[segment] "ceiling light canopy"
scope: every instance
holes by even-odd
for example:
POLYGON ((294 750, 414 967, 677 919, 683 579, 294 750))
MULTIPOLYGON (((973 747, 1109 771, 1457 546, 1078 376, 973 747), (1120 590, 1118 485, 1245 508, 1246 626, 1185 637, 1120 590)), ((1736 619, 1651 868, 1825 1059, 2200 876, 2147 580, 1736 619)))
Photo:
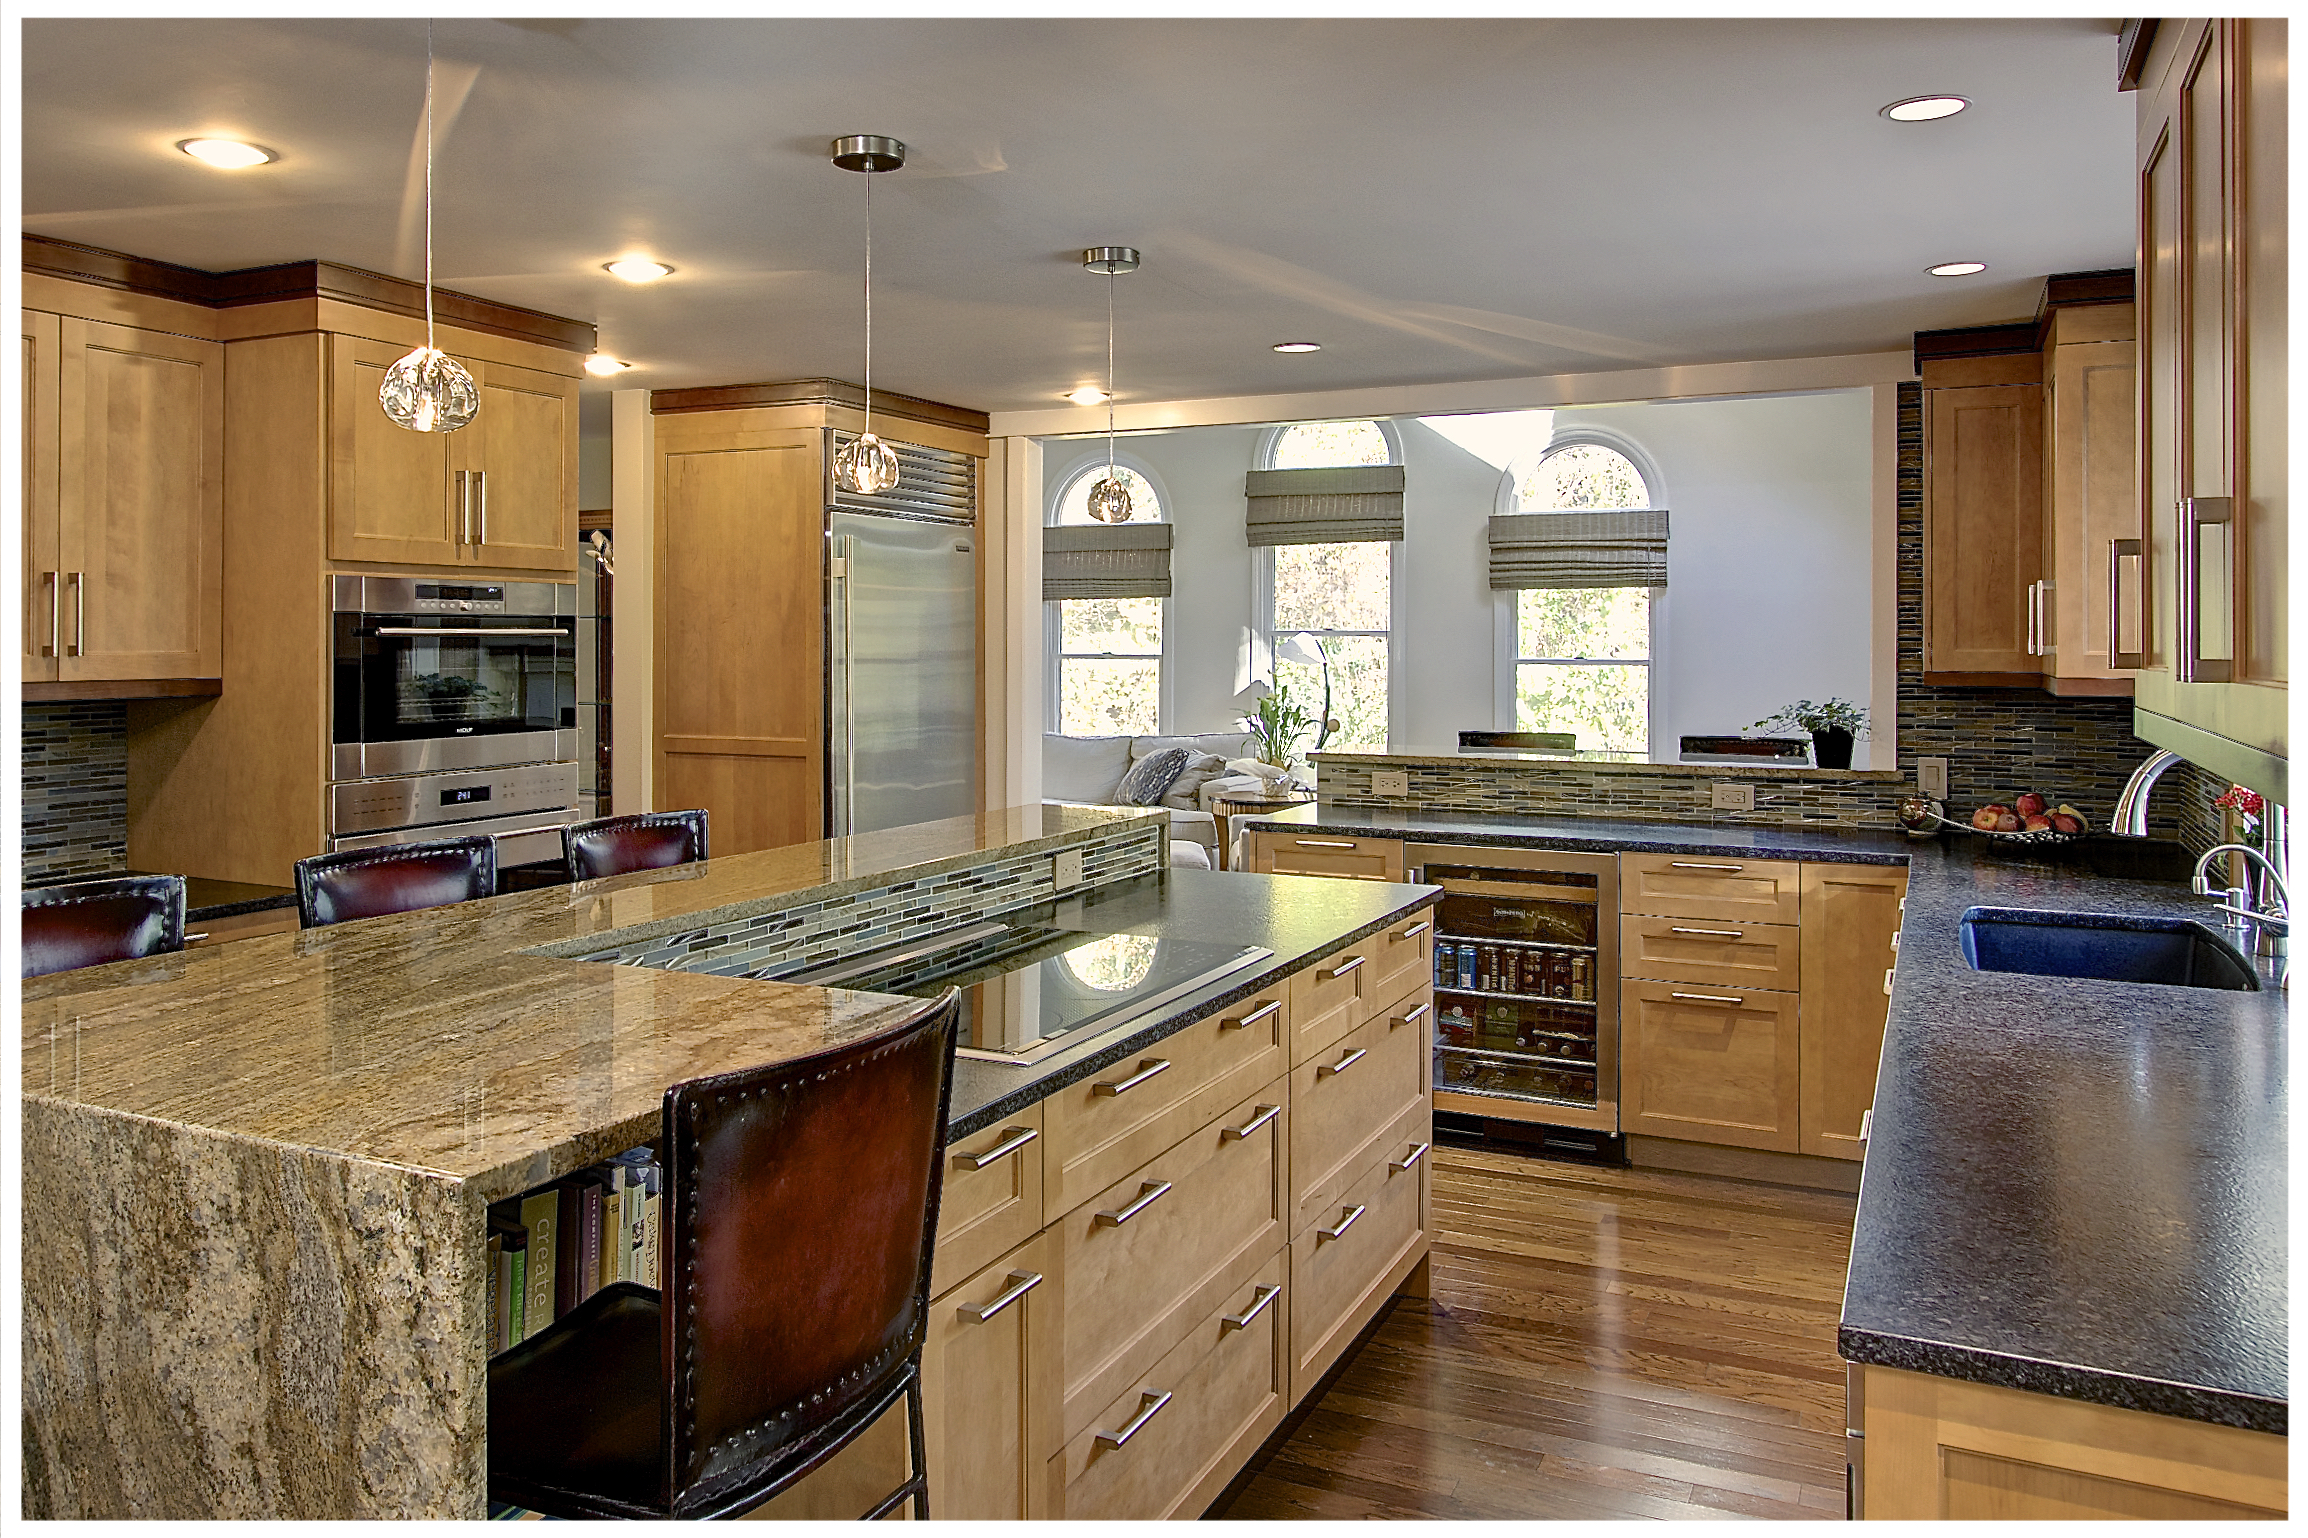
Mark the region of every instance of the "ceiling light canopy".
POLYGON ((1935 265, 1926 269, 1927 274, 1942 277, 1971 275, 1987 270, 1987 264, 1976 261, 1957 261, 1935 265))
POLYGON ((1299 341, 1273 344, 1272 351, 1284 354, 1293 354, 1317 352, 1321 350, 1321 344, 1312 342, 1299 341))
POLYGON ((646 258, 628 257, 604 264, 604 270, 626 282, 640 284, 657 281, 671 274, 675 270, 669 265, 646 258))
POLYGON ((1109 399, 1107 392, 1093 387, 1083 387, 1067 393, 1063 398, 1079 406, 1090 407, 1103 404, 1109 399))
POLYGON ((1967 99, 1951 95, 1931 95, 1904 99, 1880 108, 1880 115, 1897 122, 1916 122, 1936 120, 1960 113, 1969 106, 1967 99))
POLYGON ((277 152, 256 144, 224 138, 198 137, 177 141, 176 147, 185 154, 215 168, 226 169, 242 169, 274 162, 279 158, 277 152))
POLYGON ((587 372, 596 377, 612 377, 633 367, 631 363, 603 353, 595 353, 587 357, 584 366, 587 372))

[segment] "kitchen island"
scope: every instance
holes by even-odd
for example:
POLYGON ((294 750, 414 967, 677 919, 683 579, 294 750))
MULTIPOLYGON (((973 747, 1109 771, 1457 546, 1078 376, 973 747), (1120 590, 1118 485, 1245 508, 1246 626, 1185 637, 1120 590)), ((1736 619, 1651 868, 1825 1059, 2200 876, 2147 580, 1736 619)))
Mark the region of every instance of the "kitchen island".
MULTIPOLYGON (((1197 905, 1183 888, 1222 878, 1161 869, 1161 818, 1141 813, 1030 807, 61 974, 26 984, 23 995, 25 1515, 40 1516, 481 1517, 486 1491, 485 1208, 655 1136, 663 1090, 675 1081, 808 1052, 884 1028, 917 1001, 653 965, 603 965, 574 958, 617 945, 708 953, 723 936, 778 932, 797 954, 837 954, 1025 904, 1058 902, 1070 859, 1082 868, 1075 896, 1132 890, 1141 925, 1197 905)), ((1273 963, 1188 998, 1136 1036, 1177 1029, 1416 908, 1430 893, 1370 890, 1268 941, 1273 963)), ((1028 1085, 973 1062, 957 1079, 955 1137, 1016 1104, 1028 1085)), ((1103 1066, 1091 1051, 1033 1065, 1044 1093, 1103 1066)))

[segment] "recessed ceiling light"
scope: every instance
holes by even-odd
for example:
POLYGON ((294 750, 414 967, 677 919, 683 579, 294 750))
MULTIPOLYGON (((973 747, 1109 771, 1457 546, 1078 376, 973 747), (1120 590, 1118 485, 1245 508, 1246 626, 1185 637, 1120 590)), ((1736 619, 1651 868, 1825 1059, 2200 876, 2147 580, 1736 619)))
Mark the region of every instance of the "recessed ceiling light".
POLYGON ((1292 354, 1313 352, 1321 350, 1321 344, 1309 342, 1288 342, 1274 345, 1271 349, 1278 353, 1292 354))
POLYGON ((1965 98, 1945 95, 1935 95, 1911 98, 1889 104, 1880 110, 1881 115, 1898 122, 1915 122, 1935 120, 1955 115, 1966 109, 1969 104, 1965 98))
POLYGON ((603 265, 606 271, 630 283, 642 284, 657 281, 671 274, 675 270, 667 264, 643 258, 624 258, 603 265))
POLYGON ((184 153, 213 167, 224 169, 241 169, 274 162, 279 158, 277 153, 265 147, 241 141, 218 138, 191 138, 177 142, 176 147, 184 153))
POLYGON ((1939 276, 1959 276, 1975 274, 1986 270, 1987 264, 1975 261, 1960 261, 1940 264, 1927 268, 1926 272, 1930 275, 1939 276))
POLYGON ((587 357, 584 366, 588 373, 597 377, 612 377, 635 366, 631 363, 603 353, 596 353, 587 357))
POLYGON ((1108 398, 1105 392, 1093 387, 1083 387, 1067 393, 1064 398, 1077 405, 1086 407, 1104 404, 1108 398))

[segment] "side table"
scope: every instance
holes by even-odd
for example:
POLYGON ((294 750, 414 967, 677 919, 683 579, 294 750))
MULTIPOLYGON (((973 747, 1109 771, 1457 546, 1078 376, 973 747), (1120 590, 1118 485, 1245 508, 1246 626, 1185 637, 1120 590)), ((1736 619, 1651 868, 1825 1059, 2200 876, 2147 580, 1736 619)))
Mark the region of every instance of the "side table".
POLYGON ((1217 867, 1222 870, 1230 868, 1232 841, 1229 819, 1235 815, 1266 815, 1309 803, 1316 799, 1313 794, 1277 799, 1234 796, 1214 796, 1211 803, 1217 834, 1217 867))

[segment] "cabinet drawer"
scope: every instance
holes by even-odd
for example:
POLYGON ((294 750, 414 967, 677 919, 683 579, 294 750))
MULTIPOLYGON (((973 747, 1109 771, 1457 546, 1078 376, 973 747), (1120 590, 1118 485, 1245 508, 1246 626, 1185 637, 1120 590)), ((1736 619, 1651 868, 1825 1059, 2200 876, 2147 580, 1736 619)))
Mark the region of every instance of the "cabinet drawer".
POLYGON ((1364 1018, 1360 983, 1376 952, 1375 937, 1369 937, 1289 976, 1291 1061, 1293 1067, 1337 1041, 1364 1018))
POLYGON ((1064 1438, 1070 1441, 1284 1244, 1286 1215, 1287 1082, 1280 1079, 1070 1212, 1063 1221, 1061 1261, 1069 1298, 1064 1325, 1064 1438))
POLYGON ((1622 983, 1621 1095, 1623 1128, 1626 1132, 1793 1153, 1798 1148, 1798 995, 1779 992, 1688 987, 1680 984, 1631 980, 1622 983))
POLYGON ((1277 1251, 1149 1371, 1106 1406, 1048 1465, 1048 1516, 1076 1520, 1152 1520, 1197 1517, 1279 1422, 1287 1406, 1285 1256, 1277 1251))
POLYGON ((1431 907, 1393 923, 1356 943, 1368 959, 1357 982, 1358 995, 1364 1004, 1360 1017, 1369 1018, 1379 1006, 1394 1003, 1410 990, 1430 981, 1433 975, 1434 911, 1431 907))
POLYGON ((1392 1137, 1397 1121, 1426 1106, 1424 1076, 1431 1057, 1432 991, 1420 990, 1377 1015, 1291 1073, 1290 1162, 1293 1213, 1290 1232, 1297 1234, 1313 1217, 1329 1215, 1338 1198, 1377 1156, 1378 1146, 1392 1137))
POLYGON ((1346 877, 1399 883, 1405 879, 1404 847, 1402 841, 1313 834, 1302 835, 1261 832, 1254 834, 1252 869, 1263 872, 1346 877))
POLYGON ((1034 1235, 1044 1224, 1044 1106, 1037 1103, 995 1127, 957 1141, 947 1147, 933 1269, 932 1295, 942 1292, 1034 1235))
POLYGON ((1294 1398, 1311 1389, 1426 1250, 1426 1190, 1430 1155, 1421 1157, 1407 1169, 1399 1168, 1401 1151, 1389 1149, 1388 1160, 1367 1168, 1329 1211, 1291 1241, 1291 1392, 1294 1398))
POLYGON ((1292 1008, 1288 978, 1274 984, 1045 1099, 1047 1210, 1063 1212, 1098 1192, 1284 1071, 1292 1008))
POLYGON ((1787 861, 1745 860, 1707 856, 1623 855, 1621 859, 1621 904, 1622 912, 1794 925, 1800 922, 1800 863, 1787 861))
POLYGON ((1798 926, 1696 922, 1686 919, 1628 914, 1621 917, 1620 967, 1625 977, 1793 992, 1798 990, 1801 976, 1798 926))

